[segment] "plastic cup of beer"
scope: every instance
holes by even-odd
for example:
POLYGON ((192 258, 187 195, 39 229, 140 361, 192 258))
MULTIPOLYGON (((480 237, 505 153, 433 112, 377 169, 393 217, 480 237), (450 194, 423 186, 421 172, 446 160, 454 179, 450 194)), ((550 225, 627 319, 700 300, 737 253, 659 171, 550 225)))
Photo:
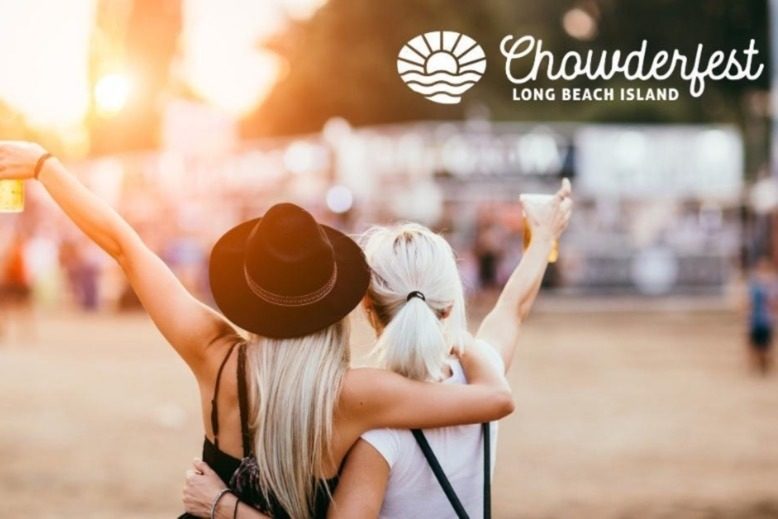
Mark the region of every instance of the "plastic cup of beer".
MULTIPOLYGON (((528 213, 532 215, 534 219, 542 220, 547 218, 553 204, 555 195, 535 194, 524 194, 519 197, 524 211, 523 220, 523 226, 524 230, 523 239, 523 246, 525 251, 530 245, 532 238, 531 226, 529 220, 528 213)), ((548 263, 555 263, 559 255, 559 245, 558 240, 554 240, 548 259, 548 263)))
POLYGON ((0 213, 18 213, 24 211, 24 182, 21 180, 5 179, 0 181, 0 213))

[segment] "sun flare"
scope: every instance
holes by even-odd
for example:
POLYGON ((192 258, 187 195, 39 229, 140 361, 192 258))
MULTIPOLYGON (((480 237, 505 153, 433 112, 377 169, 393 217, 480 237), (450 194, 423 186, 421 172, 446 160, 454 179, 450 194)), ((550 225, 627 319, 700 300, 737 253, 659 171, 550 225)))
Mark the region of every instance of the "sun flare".
POLYGON ((94 89, 94 96, 97 110, 101 115, 108 116, 113 115, 121 111, 126 104, 130 94, 132 86, 131 81, 127 75, 120 73, 112 73, 102 76, 96 83, 94 89))

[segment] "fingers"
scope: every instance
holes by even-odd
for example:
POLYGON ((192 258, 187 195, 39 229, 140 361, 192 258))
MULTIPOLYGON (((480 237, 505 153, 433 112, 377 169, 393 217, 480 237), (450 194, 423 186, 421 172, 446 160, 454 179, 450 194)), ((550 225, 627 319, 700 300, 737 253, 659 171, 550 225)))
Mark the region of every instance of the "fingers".
POLYGON ((14 179, 16 178, 21 179, 25 178, 25 169, 20 167, 16 164, 11 161, 4 159, 0 156, 0 179, 14 179))
POLYGON ((563 199, 571 196, 572 192, 572 187, 569 179, 565 177, 562 181, 561 186, 557 194, 561 199, 563 199))
POLYGON ((558 213, 560 220, 558 220, 559 226, 558 231, 560 235, 568 226, 569 222, 571 218, 573 206, 573 200, 569 196, 565 196, 562 200, 559 205, 558 213))
POLYGON ((573 207, 573 201, 569 198, 565 198, 560 205, 560 211, 562 215, 565 228, 569 222, 571 218, 573 207))
POLYGON ((193 459, 193 467, 201 474, 209 474, 213 472, 210 468, 209 465, 198 458, 193 459))

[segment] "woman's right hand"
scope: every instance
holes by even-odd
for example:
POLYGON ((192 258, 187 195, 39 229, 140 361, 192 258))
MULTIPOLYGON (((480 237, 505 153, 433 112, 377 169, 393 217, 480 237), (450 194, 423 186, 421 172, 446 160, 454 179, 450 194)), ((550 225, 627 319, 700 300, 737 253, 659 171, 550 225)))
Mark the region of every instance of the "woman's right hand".
MULTIPOLYGON (((215 500, 223 490, 227 488, 226 484, 222 481, 217 473, 212 470, 210 466, 201 460, 195 458, 192 469, 186 472, 186 482, 183 491, 183 503, 186 512, 192 516, 205 518, 212 517, 211 510, 215 500)), ((227 492, 218 502, 213 515, 216 519, 230 519, 236 517, 240 519, 271 519, 271 517, 239 501, 237 497, 231 492, 227 492)))
POLYGON ((184 506, 186 512, 197 517, 210 517, 211 513, 211 508, 216 497, 224 489, 228 487, 207 464, 196 458, 193 464, 193 468, 187 471, 185 484, 182 495, 182 499, 184 506))
POLYGON ((37 143, 22 141, 0 141, 0 179, 14 179, 23 180, 32 178, 34 174, 34 168, 39 158, 46 153, 45 149, 37 143))
POLYGON ((553 197, 549 203, 539 207, 539 206, 527 204, 524 207, 524 211, 532 231, 533 240, 541 240, 545 239, 551 241, 558 240, 567 227, 572 213, 573 205, 571 196, 572 192, 570 181, 565 177, 559 190, 553 197))

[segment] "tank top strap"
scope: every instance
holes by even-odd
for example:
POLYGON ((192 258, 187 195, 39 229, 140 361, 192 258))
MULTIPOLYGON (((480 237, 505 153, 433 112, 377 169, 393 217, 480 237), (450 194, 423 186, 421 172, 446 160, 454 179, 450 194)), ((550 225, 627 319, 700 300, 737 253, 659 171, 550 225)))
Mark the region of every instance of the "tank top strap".
POLYGON ((248 388, 246 372, 246 351, 247 345, 244 341, 239 347, 238 356, 238 370, 237 374, 238 390, 238 397, 240 414, 242 441, 244 457, 250 456, 253 451, 249 423, 249 407, 248 388))
POLYGON ((216 378, 214 391, 212 400, 211 401, 211 424, 214 437, 214 446, 218 449, 219 445, 218 432, 219 434, 218 406, 218 397, 221 378, 223 370, 237 343, 233 343, 222 361, 219 367, 216 378))

